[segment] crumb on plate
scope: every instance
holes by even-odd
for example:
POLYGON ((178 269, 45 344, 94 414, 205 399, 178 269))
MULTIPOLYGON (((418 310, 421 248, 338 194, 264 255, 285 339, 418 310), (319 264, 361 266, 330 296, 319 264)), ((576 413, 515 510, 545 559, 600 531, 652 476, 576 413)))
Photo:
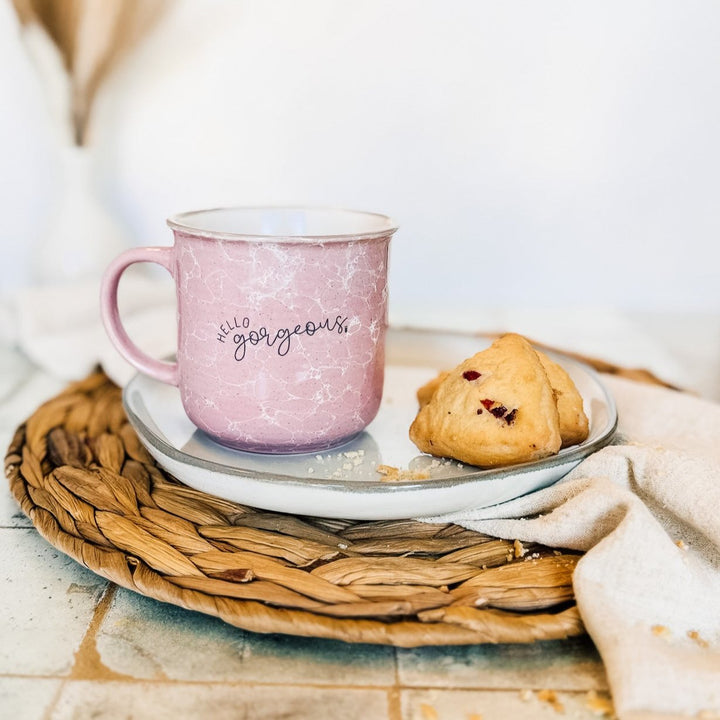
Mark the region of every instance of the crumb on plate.
POLYGON ((382 476, 382 481, 389 482, 413 480, 424 480, 429 479, 430 475, 427 471, 421 471, 405 470, 389 465, 382 464, 377 466, 376 471, 382 476))

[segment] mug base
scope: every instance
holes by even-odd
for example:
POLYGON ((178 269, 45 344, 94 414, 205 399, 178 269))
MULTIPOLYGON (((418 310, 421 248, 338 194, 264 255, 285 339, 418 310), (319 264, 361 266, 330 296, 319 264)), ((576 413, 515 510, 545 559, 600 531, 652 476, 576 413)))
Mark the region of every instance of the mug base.
POLYGON ((242 441, 235 441, 211 435, 205 432, 204 433, 210 440, 217 444, 230 449, 254 454, 275 455, 295 455, 316 453, 338 448, 351 442, 361 434, 361 430, 337 439, 325 439, 321 438, 315 441, 307 443, 295 443, 279 444, 257 443, 242 441))

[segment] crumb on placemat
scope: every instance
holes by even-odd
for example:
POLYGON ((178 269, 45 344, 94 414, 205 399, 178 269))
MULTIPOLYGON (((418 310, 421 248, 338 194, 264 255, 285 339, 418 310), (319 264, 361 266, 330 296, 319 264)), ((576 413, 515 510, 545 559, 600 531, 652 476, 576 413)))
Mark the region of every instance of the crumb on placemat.
POLYGON ((709 643, 700 635, 698 631, 694 630, 687 630, 687 637, 697 643, 700 647, 705 648, 709 648, 709 643))
POLYGON ((599 695, 594 689, 587 692, 586 701, 586 707, 594 714, 598 716, 613 718, 615 717, 614 708, 613 704, 609 697, 599 695))
POLYGON ((521 558, 525 556, 528 551, 523 545, 521 541, 515 538, 513 545, 513 550, 515 558, 521 558))
POLYGON ((672 633, 669 628, 663 625, 658 624, 651 626, 651 630, 654 635, 660 637, 667 638, 671 637, 672 633))
POLYGON ((538 690, 537 695, 538 700, 546 703, 552 707, 557 713, 564 713, 565 709, 564 706, 558 697, 556 691, 548 689, 538 690))

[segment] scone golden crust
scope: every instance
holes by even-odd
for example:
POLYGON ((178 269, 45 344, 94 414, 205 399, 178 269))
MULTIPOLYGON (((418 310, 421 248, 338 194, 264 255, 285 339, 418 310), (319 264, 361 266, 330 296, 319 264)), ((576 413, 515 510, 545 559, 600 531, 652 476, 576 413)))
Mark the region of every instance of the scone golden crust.
MULTIPOLYGON (((538 356, 552 388, 558 410, 562 448, 583 442, 589 436, 589 424, 588 419, 584 411, 582 398, 570 377, 564 369, 539 350, 535 350, 538 356)), ((420 408, 428 404, 442 381, 449 375, 449 371, 443 371, 436 377, 429 381, 417 390, 417 397, 420 408)))
POLYGON ((556 453, 561 446, 558 412, 550 382, 535 351, 523 337, 509 333, 498 339, 487 349, 466 360, 441 380, 427 403, 421 408, 410 429, 410 437, 420 450, 439 457, 449 457, 481 467, 496 467, 538 459, 556 453))
POLYGON ((439 375, 422 386, 418 389, 416 395, 420 408, 429 403, 438 388, 442 382, 444 380, 450 375, 449 371, 442 371, 439 375))
POLYGON ((560 430, 562 441, 562 447, 567 447, 584 441, 589 435, 589 422, 583 408, 583 400, 571 378, 563 368, 540 351, 536 351, 542 365, 547 375, 554 393, 559 415, 560 430))

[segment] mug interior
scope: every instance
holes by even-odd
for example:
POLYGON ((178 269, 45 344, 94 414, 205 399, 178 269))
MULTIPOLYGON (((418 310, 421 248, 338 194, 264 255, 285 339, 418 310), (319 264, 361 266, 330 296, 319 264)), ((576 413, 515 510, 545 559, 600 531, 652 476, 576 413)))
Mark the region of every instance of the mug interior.
POLYGON ((379 214, 350 210, 326 208, 236 207, 232 208, 220 208, 188 212, 172 216, 167 223, 173 230, 212 237, 247 239, 299 240, 305 238, 333 240, 387 236, 398 228, 389 217, 379 214))

